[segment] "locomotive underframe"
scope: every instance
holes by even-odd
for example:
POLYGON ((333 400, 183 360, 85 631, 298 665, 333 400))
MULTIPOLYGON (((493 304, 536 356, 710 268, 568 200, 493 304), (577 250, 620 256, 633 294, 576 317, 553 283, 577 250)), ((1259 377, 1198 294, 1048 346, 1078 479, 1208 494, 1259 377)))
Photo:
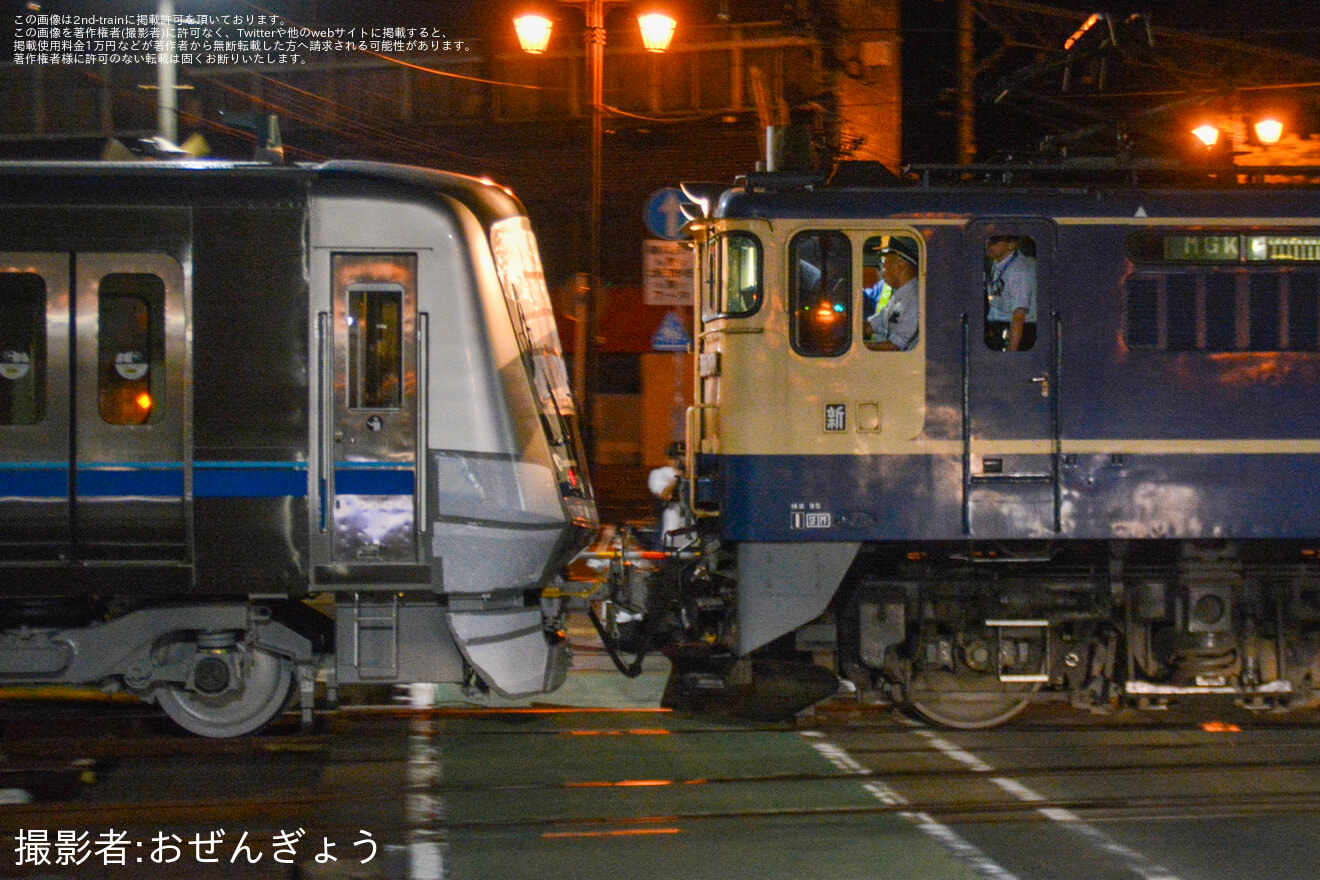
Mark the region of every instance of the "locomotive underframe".
POLYGON ((861 554, 851 577, 855 580, 833 612, 838 621, 840 672, 864 687, 885 689, 936 722, 971 728, 1000 722, 1036 699, 1068 699, 1075 705, 1103 711, 1123 702, 1158 708, 1172 699, 1203 695, 1231 695, 1249 709, 1278 709, 1307 703, 1320 676, 1320 570, 1299 549, 1249 543, 1173 541, 1068 545, 1030 544, 912 550, 896 561, 888 550, 861 554))
MULTIPOLYGON (((1230 697, 1249 710, 1282 710, 1310 705, 1320 682, 1320 565, 1312 549, 1268 542, 1194 541, 1100 541, 973 544, 863 544, 823 614, 749 655, 808 658, 854 684, 865 697, 902 704, 943 725, 966 728, 988 727, 1009 719, 1034 701, 1056 700, 1101 713, 1122 705, 1159 709, 1174 701, 1204 696, 1230 697)), ((736 658, 741 640, 739 600, 750 594, 740 546, 725 544, 693 559, 672 561, 667 572, 652 578, 647 597, 652 640, 678 640, 685 674, 695 687, 725 687, 691 672, 694 647, 736 658)))

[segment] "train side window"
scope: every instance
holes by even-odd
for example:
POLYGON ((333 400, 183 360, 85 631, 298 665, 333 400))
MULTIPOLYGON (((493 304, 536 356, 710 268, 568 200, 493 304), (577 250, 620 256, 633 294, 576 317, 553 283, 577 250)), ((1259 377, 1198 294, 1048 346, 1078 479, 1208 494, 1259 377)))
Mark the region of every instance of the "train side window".
POLYGON ((31 272, 0 272, 0 424, 7 425, 35 424, 45 418, 46 318, 46 285, 42 276, 31 272))
POLYGON ((111 425, 136 425, 148 423, 159 413, 155 401, 162 399, 165 354, 164 325, 165 282, 156 275, 135 273, 116 273, 104 276, 99 282, 98 299, 99 336, 98 347, 98 364, 99 409, 103 419, 111 425))
POLYGON ((714 249, 717 262, 714 273, 715 287, 712 292, 714 301, 709 304, 714 314, 730 317, 747 317, 758 310, 762 300, 761 247, 759 240, 752 234, 741 232, 732 232, 720 236, 714 249))
POLYGON ((403 298, 403 289, 395 287, 386 289, 374 288, 351 288, 348 293, 349 347, 349 407, 356 409, 397 409, 402 406, 403 298))
POLYGON ((986 240, 984 261, 985 289, 984 339, 987 348, 997 351, 1027 351, 1034 347, 1037 336, 1037 299, 1036 242, 1032 237, 1009 235, 992 235, 986 240))
POLYGON ((1124 282, 1126 309, 1125 340, 1130 347, 1175 351, 1316 351, 1320 346, 1320 304, 1317 300, 1317 273, 1304 270, 1241 271, 1206 268, 1202 270, 1137 273, 1124 282))
POLYGON ((851 281, 851 249, 848 237, 839 231, 810 231, 797 234, 792 240, 789 248, 790 272, 789 308, 790 312, 790 341, 795 351, 810 358, 842 355, 851 345, 852 286, 851 281))
POLYGON ((1288 273, 1288 346, 1289 350, 1316 351, 1320 346, 1320 293, 1317 286, 1318 275, 1310 272, 1288 273))

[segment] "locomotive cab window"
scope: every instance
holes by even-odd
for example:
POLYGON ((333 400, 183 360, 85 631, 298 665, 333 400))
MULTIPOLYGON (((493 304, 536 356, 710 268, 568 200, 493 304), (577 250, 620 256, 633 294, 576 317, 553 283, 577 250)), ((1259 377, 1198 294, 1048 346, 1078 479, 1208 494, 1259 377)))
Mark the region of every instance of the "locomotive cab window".
POLYGON ((746 317, 758 311, 762 300, 761 249, 759 240, 749 233, 731 232, 720 236, 710 252, 713 264, 709 273, 709 297, 707 305, 707 316, 746 317))
POLYGON ((149 274, 117 273, 103 276, 98 287, 98 318, 99 322, 98 371, 99 411, 105 422, 114 425, 140 425, 153 421, 158 414, 157 401, 163 399, 164 364, 165 356, 164 315, 165 283, 158 276, 149 274))
POLYGON ((385 287, 352 287, 348 293, 349 346, 348 353, 349 375, 349 407, 356 409, 399 409, 402 405, 403 289, 395 286, 385 287))
POLYGON ((46 314, 46 288, 44 278, 31 272, 0 272, 0 425, 35 424, 43 419, 45 410, 46 314))
POLYGON ((861 292, 862 341, 868 349, 880 351, 909 351, 916 347, 919 337, 919 303, 918 299, 919 249, 914 238, 900 235, 878 235, 867 238, 863 245, 861 292))
POLYGON ((985 291, 984 338, 986 347, 992 350, 1010 352, 1031 350, 1035 346, 1037 337, 1037 288, 1036 241, 1028 236, 1006 235, 991 235, 986 240, 984 260, 985 291))
POLYGON ((789 292, 790 338, 793 350, 807 357, 827 357, 841 355, 847 351, 851 342, 852 295, 851 270, 851 246, 847 236, 837 231, 810 231, 800 233, 792 239, 789 250, 790 288, 789 292))

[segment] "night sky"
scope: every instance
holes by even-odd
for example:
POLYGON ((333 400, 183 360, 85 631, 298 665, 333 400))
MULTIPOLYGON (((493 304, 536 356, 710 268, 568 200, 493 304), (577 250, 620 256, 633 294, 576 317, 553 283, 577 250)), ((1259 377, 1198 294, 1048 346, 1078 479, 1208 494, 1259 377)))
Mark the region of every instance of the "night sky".
MULTIPOLYGON (((1272 101, 1289 113, 1292 126, 1304 136, 1320 130, 1320 2, 1313 0, 1057 0, 1046 3, 1002 1, 986 12, 1000 21, 1031 21, 1015 33, 1020 40, 1054 48, 1050 53, 1027 47, 1004 47, 1004 37, 979 17, 977 23, 977 59, 1002 50, 1000 61, 978 77, 977 138, 980 161, 1030 154, 1045 136, 1065 139, 1085 129, 1137 112, 1179 102, 1194 94, 1208 95, 1227 84, 1311 82, 1311 88, 1259 90, 1249 93, 1249 101, 1272 101), (1110 60, 1104 93, 1084 81, 1085 65, 1075 67, 1072 94, 1063 94, 1061 70, 1039 76, 996 104, 987 100, 1005 77, 1060 56, 1057 51, 1073 28, 1093 12, 1112 13, 1120 22, 1135 13, 1144 15, 1156 33, 1156 46, 1110 60), (1310 63, 1270 62, 1270 55, 1233 57, 1232 44, 1305 57, 1310 63), (1027 13, 1031 10, 1075 10, 1075 18, 1027 13), (1212 40, 1210 44, 1197 43, 1198 36, 1212 40)), ((949 162, 957 158, 956 45, 956 0, 903 0, 904 86, 904 154, 908 162, 949 162)), ((1169 133, 1181 125, 1191 105, 1134 121, 1127 126, 1136 155, 1158 154, 1186 132, 1169 133)), ((1072 146, 1076 153, 1106 154, 1115 148, 1113 124, 1072 146)))
MULTIPOLYGON (((998 103, 978 102, 976 110, 979 159, 1029 155, 1046 136, 1066 144, 1075 153, 1116 150, 1115 130, 1122 116, 1201 96, 1208 107, 1215 91, 1227 85, 1254 86, 1310 82, 1311 87, 1244 91, 1253 103, 1272 101, 1288 112, 1290 128, 1306 137, 1320 128, 1320 0, 1051 0, 1042 4, 1023 0, 978 0, 977 60, 999 56, 976 80, 979 93, 989 95, 1010 76, 1058 57, 1063 40, 1092 12, 1113 13, 1119 21, 1136 12, 1145 15, 1158 36, 1156 49, 1126 52, 1109 58, 1104 92, 1086 79, 1096 71, 1075 65, 1072 92, 1064 95, 1059 69, 1024 81, 998 103), (1009 24, 1021 45, 1008 46, 987 19, 1009 24), (1287 55, 1234 57, 1233 44, 1287 55), (1090 138, 1073 139, 1089 127, 1098 129, 1090 138)), ((902 0, 904 162, 954 161, 957 156, 956 0, 902 0)), ((511 21, 513 7, 536 0, 276 0, 175 0, 177 13, 274 11, 297 23, 361 25, 389 24, 436 28, 457 39, 494 35, 512 39, 511 28, 492 28, 491 20, 511 21)), ((822 23, 813 19, 813 0, 667 0, 682 22, 716 22, 724 12, 731 21, 783 20, 810 31, 822 23)), ((1166 133, 1184 124, 1177 113, 1152 113, 1125 128, 1135 152, 1167 150, 1166 133)), ((157 0, 40 0, 41 12, 155 12, 157 0)), ((15 12, 23 13, 27 4, 10 0, 15 12)), ((581 15, 560 5, 561 15, 581 15)))

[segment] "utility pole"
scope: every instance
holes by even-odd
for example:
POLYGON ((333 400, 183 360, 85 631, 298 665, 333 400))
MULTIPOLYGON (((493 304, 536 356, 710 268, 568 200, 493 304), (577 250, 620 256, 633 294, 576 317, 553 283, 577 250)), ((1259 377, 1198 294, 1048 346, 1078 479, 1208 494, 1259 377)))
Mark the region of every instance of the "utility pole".
POLYGON ((958 72, 958 162, 962 165, 972 165, 976 159, 975 122, 975 27, 975 13, 974 0, 958 0, 957 21, 958 25, 957 44, 958 72))

